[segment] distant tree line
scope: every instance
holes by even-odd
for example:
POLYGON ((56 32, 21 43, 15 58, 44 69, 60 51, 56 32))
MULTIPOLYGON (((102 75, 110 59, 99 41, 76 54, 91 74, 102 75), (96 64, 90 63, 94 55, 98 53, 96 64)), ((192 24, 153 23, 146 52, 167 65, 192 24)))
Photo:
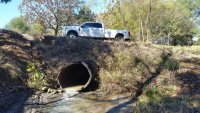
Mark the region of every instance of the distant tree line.
MULTIPOLYGON (((97 20, 104 23, 107 27, 115 29, 126 29, 131 31, 132 36, 133 40, 143 43, 149 42, 158 44, 175 45, 191 45, 194 43, 192 39, 194 37, 200 37, 200 27, 199 29, 200 22, 199 18, 200 12, 200 0, 104 0, 100 1, 96 0, 92 0, 90 1, 96 4, 87 4, 82 0, 30 0, 22 0, 19 10, 20 9, 22 13, 21 21, 16 18, 10 22, 7 26, 7 28, 14 29, 15 25, 8 25, 16 23, 12 21, 18 21, 20 25, 18 26, 25 25, 22 27, 16 27, 22 31, 26 30, 30 33, 37 34, 43 34, 51 32, 55 35, 59 35, 61 30, 64 25, 69 24, 81 23, 87 21, 93 21, 97 20), (100 6, 99 4, 106 4, 101 8, 105 11, 97 14, 97 15, 92 12, 91 9, 100 6), (20 23, 25 22, 24 24, 20 23)), ((1 2, 11 1, 9 0, 1 0, 1 2)))
POLYGON ((148 42, 155 41, 152 43, 157 43, 161 40, 164 44, 175 45, 190 45, 193 43, 192 38, 198 35, 197 28, 200 21, 198 20, 200 12, 200 0, 112 0, 107 6, 107 10, 99 15, 99 20, 103 21, 108 27, 119 29, 129 29, 131 32, 134 39, 140 42, 148 42))

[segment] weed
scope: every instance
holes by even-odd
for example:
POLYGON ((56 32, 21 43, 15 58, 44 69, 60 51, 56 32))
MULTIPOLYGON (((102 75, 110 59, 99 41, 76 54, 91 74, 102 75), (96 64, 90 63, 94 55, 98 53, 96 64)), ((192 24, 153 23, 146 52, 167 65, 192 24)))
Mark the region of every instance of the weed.
POLYGON ((175 71, 179 69, 180 65, 180 63, 175 59, 172 58, 168 59, 168 60, 165 64, 164 66, 166 70, 167 69, 171 71, 175 71))
POLYGON ((197 101, 195 101, 186 97, 179 98, 177 97, 170 97, 169 95, 165 95, 159 91, 159 88, 155 87, 151 87, 153 88, 148 88, 144 91, 145 93, 139 97, 139 102, 138 100, 137 105, 134 109, 134 113, 169 113, 173 112, 182 113, 188 112, 187 113, 193 109, 190 108, 195 108, 195 106, 199 105, 199 102, 197 101), (189 108, 188 104, 188 102, 191 106, 189 108))
POLYGON ((29 72, 31 76, 29 78, 27 84, 28 82, 28 86, 37 90, 41 90, 44 86, 46 82, 46 80, 45 76, 41 71, 37 70, 37 69, 34 63, 29 63, 27 67, 27 71, 29 72))

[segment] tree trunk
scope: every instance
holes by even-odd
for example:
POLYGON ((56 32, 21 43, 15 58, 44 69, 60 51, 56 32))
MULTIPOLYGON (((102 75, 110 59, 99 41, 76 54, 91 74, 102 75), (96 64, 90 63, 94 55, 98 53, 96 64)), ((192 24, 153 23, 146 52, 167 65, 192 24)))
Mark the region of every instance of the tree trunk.
POLYGON ((145 41, 144 36, 144 30, 143 25, 143 21, 141 19, 141 29, 142 37, 143 43, 145 41))
POLYGON ((58 24, 54 30, 55 37, 56 36, 58 36, 59 29, 58 24))
POLYGON ((146 23, 147 29, 147 34, 146 41, 149 42, 149 38, 151 34, 150 30, 151 22, 151 12, 152 6, 152 2, 153 1, 149 0, 149 10, 146 23))
POLYGON ((124 17, 125 17, 123 14, 122 10, 124 10, 122 8, 121 1, 119 1, 119 9, 120 15, 122 19, 123 26, 127 27, 127 25, 124 17))
POLYGON ((170 31, 168 34, 168 47, 170 44, 170 31))
POLYGON ((139 42, 141 42, 141 36, 142 38, 141 33, 141 15, 139 10, 139 22, 138 20, 139 26, 139 42))

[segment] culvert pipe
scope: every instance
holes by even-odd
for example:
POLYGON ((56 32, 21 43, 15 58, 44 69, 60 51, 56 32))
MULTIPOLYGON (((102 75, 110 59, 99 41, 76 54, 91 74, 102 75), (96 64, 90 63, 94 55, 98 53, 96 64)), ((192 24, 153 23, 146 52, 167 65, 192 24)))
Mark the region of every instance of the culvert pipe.
POLYGON ((68 64, 61 69, 59 74, 58 77, 58 82, 62 89, 63 88, 78 87, 77 91, 91 91, 97 89, 99 84, 98 70, 98 66, 97 66, 96 62, 89 60, 87 61, 83 61, 73 62, 68 64))

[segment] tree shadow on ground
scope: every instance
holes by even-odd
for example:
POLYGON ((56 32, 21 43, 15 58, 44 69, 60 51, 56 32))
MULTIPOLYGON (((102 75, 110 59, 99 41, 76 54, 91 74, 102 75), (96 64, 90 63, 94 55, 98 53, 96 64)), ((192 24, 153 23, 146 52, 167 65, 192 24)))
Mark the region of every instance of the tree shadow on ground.
POLYGON ((180 94, 184 94, 190 96, 192 96, 198 94, 200 97, 200 73, 198 73, 191 71, 186 71, 188 72, 178 74, 175 76, 178 82, 181 87, 181 89, 180 94))
MULTIPOLYGON (((156 101, 152 101, 144 103, 138 103, 138 99, 141 94, 143 94, 144 88, 145 87, 151 83, 155 78, 159 76, 160 73, 163 69, 163 64, 165 64, 168 59, 165 59, 157 68, 155 73, 151 73, 153 74, 143 82, 138 88, 134 96, 128 101, 124 103, 118 105, 110 109, 107 113, 115 113, 126 112, 130 113, 135 112, 141 112, 160 113, 172 112, 191 113, 196 113, 200 112, 200 73, 191 70, 194 68, 186 72, 175 75, 176 82, 178 82, 178 85, 181 86, 181 89, 177 96, 164 96, 160 97, 160 100, 156 101), (132 109, 132 111, 129 110, 132 109)), ((199 68, 199 59, 188 59, 180 62, 188 63, 192 63, 197 67, 194 69, 199 68)), ((143 62, 142 62, 148 71, 149 67, 143 62)))
POLYGON ((162 53, 161 55, 162 61, 158 64, 156 69, 155 72, 151 72, 149 67, 142 59, 138 58, 137 59, 136 63, 137 62, 143 64, 147 70, 148 70, 151 75, 143 82, 138 82, 137 88, 135 93, 132 94, 134 94, 130 100, 126 102, 116 106, 110 109, 107 113, 118 113, 123 111, 124 112, 133 112, 131 111, 130 110, 130 104, 137 102, 140 95, 142 95, 143 92, 145 87, 149 85, 153 80, 159 76, 163 69, 166 62, 167 62, 171 55, 171 53, 162 53))

